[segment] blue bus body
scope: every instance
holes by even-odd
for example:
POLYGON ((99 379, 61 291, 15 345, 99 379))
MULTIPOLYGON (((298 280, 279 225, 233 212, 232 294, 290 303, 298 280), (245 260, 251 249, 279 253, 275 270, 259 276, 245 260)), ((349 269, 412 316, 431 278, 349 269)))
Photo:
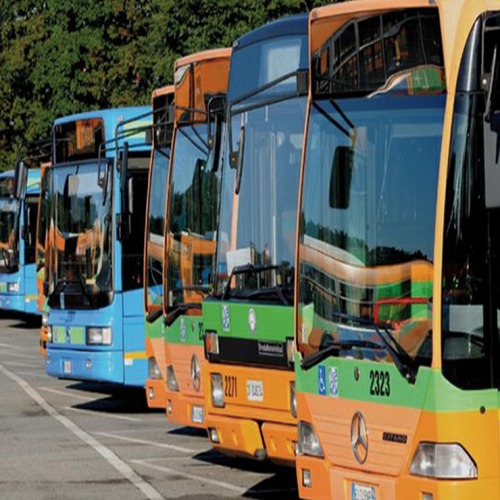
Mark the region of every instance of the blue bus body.
MULTIPOLYGON (((36 226, 38 206, 40 191, 40 170, 29 170, 27 181, 22 191, 20 199, 16 200, 6 189, 0 193, 0 217, 5 217, 10 210, 12 214, 11 222, 14 226, 10 227, 8 221, 1 218, 0 241, 2 248, 0 252, 0 310, 37 315, 41 314, 37 308, 37 300, 38 294, 36 280, 36 266, 35 262, 36 248, 36 226), (6 266, 7 260, 11 260, 8 255, 11 250, 15 254, 10 256, 16 260, 6 266)), ((10 182, 14 183, 15 171, 10 171, 0 175, 0 182, 10 182)))
MULTIPOLYGON (((103 139, 109 146, 105 155, 109 165, 110 201, 109 217, 111 221, 111 253, 112 257, 111 274, 112 290, 111 297, 106 303, 72 307, 63 291, 59 293, 53 271, 49 281, 49 341, 47 345, 46 372, 53 377, 87 380, 132 386, 144 386, 147 375, 147 360, 145 351, 144 302, 142 281, 136 287, 127 285, 137 266, 131 269, 124 250, 128 241, 137 240, 143 250, 144 231, 140 234, 132 232, 126 240, 119 237, 118 222, 123 214, 122 192, 120 186, 119 163, 116 158, 114 139, 116 126, 120 123, 150 112, 150 107, 135 107, 85 113, 56 120, 54 128, 82 120, 102 120, 104 127, 103 139), (89 340, 90 331, 95 327, 99 329, 111 329, 111 340, 108 345, 97 345, 89 340)), ((151 147, 142 138, 145 132, 131 136, 127 139, 134 154, 140 155, 146 187, 151 147)), ((78 162, 54 163, 53 184, 57 184, 58 169, 70 168, 78 162)), ((88 158, 84 161, 80 161, 76 171, 96 164, 96 158, 88 158)), ((61 236, 55 236, 52 240, 68 242, 71 236, 60 231, 61 236)), ((144 219, 146 200, 144 195, 142 213, 136 215, 144 219)), ((123 147, 123 140, 118 140, 118 151, 123 147)), ((85 234, 79 237, 85 239, 89 234, 85 234)), ((84 177, 79 180, 80 189, 84 177)), ((141 254, 136 260, 144 259, 141 254)), ((97 239, 106 238, 100 234, 97 239)), ((104 171, 106 167, 101 167, 100 172, 104 171)), ((101 205, 100 198, 96 205, 101 205)))

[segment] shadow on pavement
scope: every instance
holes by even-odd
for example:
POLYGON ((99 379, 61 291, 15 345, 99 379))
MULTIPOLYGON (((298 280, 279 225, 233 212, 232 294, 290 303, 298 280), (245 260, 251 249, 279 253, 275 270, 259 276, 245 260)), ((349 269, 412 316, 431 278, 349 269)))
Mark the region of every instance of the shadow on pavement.
MULTIPOLYGON (((168 431, 168 434, 179 436, 200 437, 207 437, 207 433, 206 429, 195 428, 189 427, 180 427, 168 431)), ((164 410, 161 411, 164 412, 164 410)))
POLYGON ((8 311, 0 310, 0 320, 10 320, 14 322, 8 326, 11 327, 9 328, 26 330, 27 329, 40 329, 41 325, 41 317, 34 315, 26 315, 16 312, 12 311, 8 311))
POLYGON ((280 498, 287 498, 287 500, 298 500, 298 490, 297 486, 296 473, 294 468, 281 467, 274 464, 268 460, 262 461, 258 461, 224 455, 215 450, 212 450, 198 454, 193 458, 202 462, 233 468, 248 472, 266 474, 272 474, 272 476, 264 478, 263 480, 250 488, 244 493, 243 497, 258 500, 264 500, 280 498))
POLYGON ((81 382, 68 386, 65 389, 88 393, 89 398, 95 396, 96 393, 105 397, 99 399, 99 396, 93 401, 72 405, 73 408, 97 412, 123 414, 136 414, 151 413, 155 412, 148 408, 145 392, 143 388, 122 387, 102 384, 85 383, 81 382))

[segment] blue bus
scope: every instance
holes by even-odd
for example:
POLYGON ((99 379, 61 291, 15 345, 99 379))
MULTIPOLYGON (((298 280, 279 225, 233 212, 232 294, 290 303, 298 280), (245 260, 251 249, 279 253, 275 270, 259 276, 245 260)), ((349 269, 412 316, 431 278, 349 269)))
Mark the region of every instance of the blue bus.
POLYGON ((35 265, 36 257, 36 235, 39 197, 40 193, 40 169, 28 171, 24 168, 19 168, 22 162, 18 162, 18 167, 14 170, 0 174, 0 310, 16 312, 26 314, 39 314, 37 307, 37 290, 35 265))
POLYGON ((147 362, 144 333, 143 263, 146 203, 151 146, 151 107, 135 107, 88 112, 59 119, 54 124, 54 146, 50 193, 49 241, 48 284, 49 327, 46 362, 46 371, 50 376, 144 387, 147 374, 147 362))

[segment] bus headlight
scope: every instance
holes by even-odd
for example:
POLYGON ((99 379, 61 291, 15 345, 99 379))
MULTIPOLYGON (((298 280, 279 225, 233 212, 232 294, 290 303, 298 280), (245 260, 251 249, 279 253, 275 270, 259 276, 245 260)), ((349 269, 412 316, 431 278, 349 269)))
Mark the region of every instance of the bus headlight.
POLYGON ((11 282, 13 283, 8 283, 8 292, 11 293, 18 293, 20 289, 20 287, 19 282, 11 282))
POLYGON ((191 362, 191 375, 193 386, 193 387, 197 393, 200 389, 201 383, 201 372, 199 362, 197 357, 195 353, 192 357, 191 362))
POLYGON ((296 395, 295 382, 293 381, 291 382, 290 383, 290 407, 291 413, 294 418, 297 418, 297 406, 296 395))
POLYGON ((112 341, 112 329, 109 327, 87 327, 86 332, 86 341, 87 345, 111 345, 112 341))
POLYGON ((42 312, 42 325, 43 327, 47 327, 48 325, 48 313, 46 312, 42 312))
POLYGON ((440 479, 476 479, 478 475, 477 467, 473 460, 462 446, 458 444, 446 444, 423 442, 419 446, 411 463, 410 474, 418 476, 440 479))
POLYGON ((179 392, 179 388, 177 380, 175 374, 174 369, 172 365, 168 365, 166 370, 167 386, 168 390, 175 392, 179 392))
POLYGON ((155 358, 153 357, 149 357, 148 360, 148 375, 149 379, 160 380, 162 377, 161 371, 157 362, 155 358))
POLYGON ((52 326, 48 326, 47 335, 47 341, 48 343, 52 343, 53 341, 53 328, 52 326))
POLYGON ((223 382, 223 378, 221 374, 217 373, 212 373, 210 377, 211 379, 211 397, 213 406, 219 408, 224 408, 224 397, 223 382))
POLYGON ((298 446, 298 454, 302 455, 306 455, 323 458, 324 456, 322 448, 313 426, 311 424, 301 421, 300 421, 298 425, 298 433, 299 437, 298 446))

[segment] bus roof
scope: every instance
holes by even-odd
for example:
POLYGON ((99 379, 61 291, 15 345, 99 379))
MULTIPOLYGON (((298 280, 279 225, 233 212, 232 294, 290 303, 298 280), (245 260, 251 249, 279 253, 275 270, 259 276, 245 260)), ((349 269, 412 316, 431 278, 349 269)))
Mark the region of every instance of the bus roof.
MULTIPOLYGON (((108 152, 106 156, 111 158, 115 156, 114 145, 110 141, 114 140, 116 127, 121 123, 131 120, 143 115, 151 114, 152 109, 151 106, 136 106, 134 107, 128 107, 108 109, 80 113, 67 116, 56 119, 54 123, 54 129, 58 126, 82 120, 101 119, 104 123, 104 141, 110 143, 106 146, 108 152)), ((152 124, 152 116, 146 116, 126 126, 120 132, 121 134, 124 130, 129 132, 134 128, 142 127, 152 124)), ((144 140, 142 137, 129 135, 127 141, 131 144, 131 148, 136 143, 135 151, 145 151, 151 149, 151 145, 142 145, 138 146, 137 143, 143 144, 144 140)), ((119 140, 117 145, 121 146, 123 141, 119 140)), ((138 134, 143 134, 146 132, 138 132, 138 134)))
POLYGON ((152 98, 153 100, 158 97, 171 94, 175 92, 175 87, 172 85, 168 86, 167 86, 154 90, 152 94, 152 98))
POLYGON ((436 4, 427 0, 406 0, 399 2, 392 0, 352 0, 351 2, 339 3, 313 9, 311 13, 311 19, 314 20, 347 14, 359 13, 364 16, 369 14, 370 12, 388 10, 419 8, 424 8, 426 7, 435 8, 436 4))
POLYGON ((297 15, 288 16, 266 24, 242 36, 235 41, 233 45, 233 50, 238 50, 254 43, 282 36, 297 35, 308 35, 308 14, 299 14, 297 15))
POLYGON ((105 140, 113 139, 116 126, 123 121, 129 120, 143 114, 145 114, 151 111, 150 106, 138 106, 134 107, 115 108, 80 113, 67 116, 56 119, 54 123, 54 127, 75 121, 90 119, 102 119, 104 122, 106 136, 105 140))
POLYGON ((223 48, 219 49, 213 49, 195 53, 188 56, 183 57, 176 60, 175 65, 175 69, 196 62, 206 61, 215 59, 220 58, 226 58, 230 57, 232 50, 231 48, 223 48))

